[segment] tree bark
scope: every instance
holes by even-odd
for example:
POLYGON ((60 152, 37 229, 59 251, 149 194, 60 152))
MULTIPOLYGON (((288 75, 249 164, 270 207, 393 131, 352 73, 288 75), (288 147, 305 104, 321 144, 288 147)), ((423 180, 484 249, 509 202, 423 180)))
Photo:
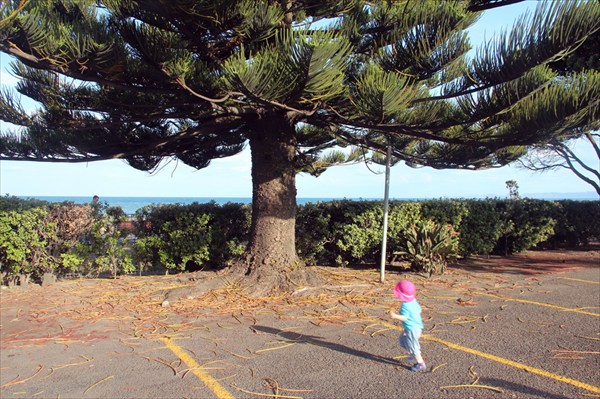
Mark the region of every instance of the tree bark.
POLYGON ((282 114, 264 116, 253 123, 253 133, 250 139, 253 190, 252 199, 252 220, 249 243, 242 258, 233 268, 234 273, 243 274, 242 283, 250 288, 251 293, 259 295, 265 294, 275 289, 287 290, 302 287, 314 280, 309 274, 297 255, 295 247, 296 189, 294 160, 296 146, 295 129, 287 115, 282 114))
POLYGON ((253 193, 252 198, 252 221, 249 242, 242 257, 225 272, 200 281, 195 285, 172 290, 167 293, 161 306, 169 306, 170 302, 182 298, 191 298, 233 282, 238 287, 250 296, 264 296, 276 291, 293 292, 309 286, 319 285, 321 281, 315 272, 305 267, 297 255, 295 247, 296 192, 294 160, 296 148, 295 127, 286 114, 269 114, 256 119, 252 124, 252 133, 249 139, 251 152, 253 193))

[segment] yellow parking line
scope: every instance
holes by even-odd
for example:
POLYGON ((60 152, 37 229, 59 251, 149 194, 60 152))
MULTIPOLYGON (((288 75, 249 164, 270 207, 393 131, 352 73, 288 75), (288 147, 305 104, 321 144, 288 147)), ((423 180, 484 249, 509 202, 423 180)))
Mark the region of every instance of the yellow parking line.
POLYGON ((578 309, 567 308, 556 305, 545 303, 513 298, 509 297, 505 297, 497 295, 479 292, 474 294, 479 295, 488 296, 492 297, 505 300, 530 304, 558 309, 562 311, 569 312, 573 312, 593 316, 600 317, 600 314, 585 311, 578 309))
POLYGON ((439 343, 453 349, 459 350, 498 362, 536 374, 559 381, 596 393, 600 393, 600 387, 598 387, 582 382, 566 377, 555 374, 530 366, 493 355, 473 349, 465 347, 427 335, 423 335, 423 339, 439 343))
MULTIPOLYGON (((506 359, 490 354, 466 347, 455 344, 426 334, 421 337, 425 340, 439 343, 453 349, 459 350, 513 367, 559 381, 596 393, 600 393, 600 387, 598 387, 566 377, 551 373, 544 370, 506 359)), ((389 323, 377 320, 373 320, 386 327, 391 329, 402 330, 402 327, 389 323)))
POLYGON ((599 281, 595 281, 579 279, 563 277, 560 277, 561 279, 574 281, 587 283, 596 284, 600 284, 600 282, 599 281))
POLYGON ((192 372, 210 389, 212 390, 219 399, 235 399, 233 395, 229 392, 213 378, 203 370, 201 366, 182 348, 177 345, 169 338, 165 337, 161 337, 161 339, 170 350, 189 367, 192 372))

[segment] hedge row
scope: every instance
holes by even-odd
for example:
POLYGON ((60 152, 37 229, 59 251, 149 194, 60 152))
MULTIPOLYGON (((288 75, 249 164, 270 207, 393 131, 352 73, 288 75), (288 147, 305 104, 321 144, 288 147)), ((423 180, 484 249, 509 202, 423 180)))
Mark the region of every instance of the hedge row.
MULTIPOLYGON (((401 252, 406 239, 404 233, 409 226, 430 220, 440 225, 451 225, 458 234, 458 254, 464 258, 471 255, 506 254, 519 252, 536 247, 544 248, 575 247, 600 239, 600 201, 553 201, 522 199, 516 200, 484 199, 480 200, 452 200, 392 201, 389 208, 388 223, 388 253, 401 252)), ((335 201, 299 206, 297 222, 297 247, 301 256, 310 263, 338 264, 373 261, 379 259, 382 232, 383 204, 379 201, 335 201)))
POLYGON ((113 275, 135 271, 131 247, 124 236, 128 233, 118 227, 125 216, 121 208, 110 208, 105 205, 101 205, 102 217, 96 217, 90 205, 79 205, 71 202, 55 203, 33 200, 23 200, 9 196, 0 198, 0 283, 11 285, 18 284, 25 285, 31 279, 40 283, 45 276, 64 276, 69 274, 95 276, 105 273, 113 275))
POLYGON ((155 271, 165 268, 178 271, 186 270, 191 271, 206 267, 218 268, 229 265, 232 260, 243 253, 248 239, 251 221, 251 213, 249 205, 231 203, 220 205, 212 202, 207 204, 195 203, 187 205, 150 205, 136 211, 133 222, 134 232, 136 239, 134 246, 138 261, 147 268, 155 271))
MULTIPOLYGON (((248 239, 251 220, 251 209, 249 205, 232 203, 227 204, 153 205, 139 209, 127 225, 122 209, 103 207, 103 218, 94 217, 89 206, 70 203, 54 204, 0 196, 0 277, 3 283, 31 277, 39 281, 45 273, 89 275, 130 273, 137 270, 155 272, 193 270, 207 267, 220 268, 229 264, 243 252, 248 239)), ((415 269, 433 272, 443 272, 447 261, 455 256, 485 255, 493 253, 508 254, 534 248, 574 247, 600 239, 600 201, 562 201, 485 199, 471 200, 392 201, 388 210, 388 258, 401 257, 409 260, 415 269)), ((343 200, 307 204, 298 207, 296 230, 296 246, 300 257, 308 264, 343 265, 374 262, 380 260, 383 212, 382 201, 357 201, 343 200)))

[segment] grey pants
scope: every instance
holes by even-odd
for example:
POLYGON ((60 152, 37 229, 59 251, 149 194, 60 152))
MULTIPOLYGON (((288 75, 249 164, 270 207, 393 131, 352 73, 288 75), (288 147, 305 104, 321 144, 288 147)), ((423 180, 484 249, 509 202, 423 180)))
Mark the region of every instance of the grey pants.
POLYGON ((421 354, 420 342, 419 341, 422 331, 420 328, 415 330, 405 330, 400 336, 399 341, 401 347, 405 349, 413 356, 420 356, 421 354))

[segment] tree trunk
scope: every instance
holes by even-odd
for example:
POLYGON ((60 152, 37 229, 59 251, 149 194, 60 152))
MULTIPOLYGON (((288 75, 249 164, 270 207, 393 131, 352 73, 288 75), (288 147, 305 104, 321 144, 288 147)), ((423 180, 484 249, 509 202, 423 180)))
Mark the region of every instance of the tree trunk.
POLYGON ((314 281, 298 257, 295 248, 296 192, 294 160, 296 143, 295 138, 295 128, 284 114, 264 116, 254 122, 254 133, 250 139, 253 193, 252 202, 252 220, 249 243, 241 260, 233 268, 233 272, 244 275, 241 283, 249 287, 249 291, 256 295, 266 294, 274 289, 288 290, 298 288, 314 281), (273 136, 274 130, 280 133, 273 136))
POLYGON ((294 291, 310 285, 318 285, 320 281, 315 272, 305 267, 298 257, 295 248, 296 195, 294 159, 295 155, 295 128, 285 114, 270 115, 255 120, 253 124, 253 135, 249 138, 251 151, 253 192, 252 207, 252 221, 249 242, 242 257, 226 272, 200 281, 194 286, 178 288, 168 292, 161 306, 168 306, 172 301, 182 298, 192 298, 232 282, 247 294, 253 296, 267 295, 274 291, 294 291))

